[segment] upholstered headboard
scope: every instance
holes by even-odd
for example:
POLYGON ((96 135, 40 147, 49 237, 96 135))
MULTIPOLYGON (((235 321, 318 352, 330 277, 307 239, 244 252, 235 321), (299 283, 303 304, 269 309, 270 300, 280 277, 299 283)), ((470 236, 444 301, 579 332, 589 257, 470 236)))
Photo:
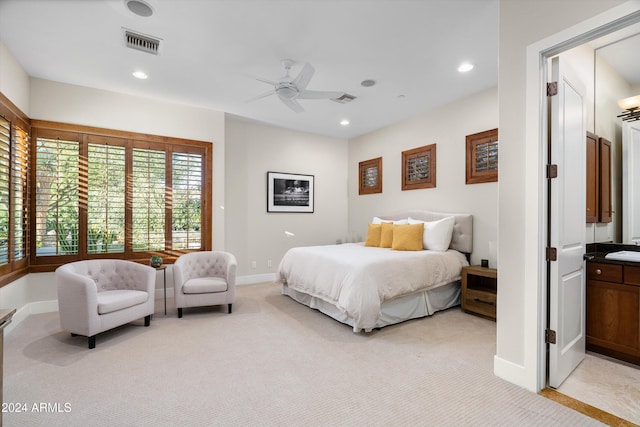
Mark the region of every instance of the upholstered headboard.
POLYGON ((446 213, 417 210, 410 210, 398 212, 390 215, 380 215, 379 218, 390 221, 404 219, 410 217, 418 220, 427 221, 434 221, 453 216, 455 221, 450 248, 454 249, 460 252, 470 254, 473 249, 473 219, 471 214, 446 213))

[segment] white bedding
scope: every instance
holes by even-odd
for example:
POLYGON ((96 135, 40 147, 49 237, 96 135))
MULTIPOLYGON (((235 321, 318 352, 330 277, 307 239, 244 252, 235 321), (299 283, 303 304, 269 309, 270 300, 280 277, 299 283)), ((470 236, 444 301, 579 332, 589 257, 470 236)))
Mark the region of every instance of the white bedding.
POLYGON ((291 289, 319 298, 332 304, 345 313, 354 322, 354 329, 372 330, 379 318, 382 303, 404 295, 435 288, 460 279, 461 268, 468 264, 464 254, 454 250, 443 252, 425 250, 421 251, 398 251, 387 248, 367 247, 360 243, 352 244, 317 246, 292 248, 284 256, 279 266, 277 276, 280 282, 287 285, 291 289))

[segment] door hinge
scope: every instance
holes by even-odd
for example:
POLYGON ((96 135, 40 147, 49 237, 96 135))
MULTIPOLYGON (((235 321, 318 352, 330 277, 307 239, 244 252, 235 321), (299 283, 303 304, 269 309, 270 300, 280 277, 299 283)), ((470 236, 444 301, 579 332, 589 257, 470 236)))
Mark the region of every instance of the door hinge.
POLYGON ((545 343, 554 344, 556 344, 556 331, 550 329, 546 329, 545 332, 545 343))
POLYGON ((548 164, 547 167, 547 178, 551 179, 553 178, 557 178, 558 174, 558 169, 556 164, 548 164))
POLYGON ((546 250, 546 260, 549 261, 557 261, 557 249, 554 247, 547 247, 546 250))
POLYGON ((547 83, 547 96, 553 96, 557 95, 558 91, 558 83, 556 82, 549 82, 551 83, 547 83))

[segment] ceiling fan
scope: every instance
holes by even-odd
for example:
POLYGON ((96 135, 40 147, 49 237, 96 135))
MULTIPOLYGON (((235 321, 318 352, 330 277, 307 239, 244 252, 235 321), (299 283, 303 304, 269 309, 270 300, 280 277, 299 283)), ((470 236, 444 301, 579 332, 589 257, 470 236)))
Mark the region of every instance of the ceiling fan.
POLYGON ((248 101, 252 101, 266 97, 275 94, 287 106, 295 112, 303 112, 305 108, 296 100, 303 99, 329 99, 338 98, 345 94, 344 92, 332 91, 323 91, 307 90, 306 88, 312 77, 315 71, 314 67, 309 63, 305 63, 298 75, 294 79, 290 75, 290 71, 295 61, 288 59, 283 59, 282 65, 287 73, 276 81, 261 78, 257 78, 257 80, 271 85, 275 88, 267 92, 257 96, 248 101))

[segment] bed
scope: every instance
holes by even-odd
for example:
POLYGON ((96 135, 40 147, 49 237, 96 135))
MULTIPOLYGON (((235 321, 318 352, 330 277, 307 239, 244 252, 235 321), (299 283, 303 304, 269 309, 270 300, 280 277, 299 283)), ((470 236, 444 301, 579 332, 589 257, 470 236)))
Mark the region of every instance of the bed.
POLYGON ((412 319, 427 316, 460 304, 460 280, 462 267, 467 265, 472 248, 472 216, 468 214, 457 214, 423 211, 408 211, 386 216, 374 217, 377 221, 402 223, 412 219, 413 223, 424 221, 426 226, 453 216, 453 227, 449 249, 407 251, 388 248, 365 246, 364 242, 333 245, 298 247, 288 250, 279 265, 277 272, 277 280, 282 286, 282 293, 303 304, 352 327, 355 332, 364 332, 412 319))

